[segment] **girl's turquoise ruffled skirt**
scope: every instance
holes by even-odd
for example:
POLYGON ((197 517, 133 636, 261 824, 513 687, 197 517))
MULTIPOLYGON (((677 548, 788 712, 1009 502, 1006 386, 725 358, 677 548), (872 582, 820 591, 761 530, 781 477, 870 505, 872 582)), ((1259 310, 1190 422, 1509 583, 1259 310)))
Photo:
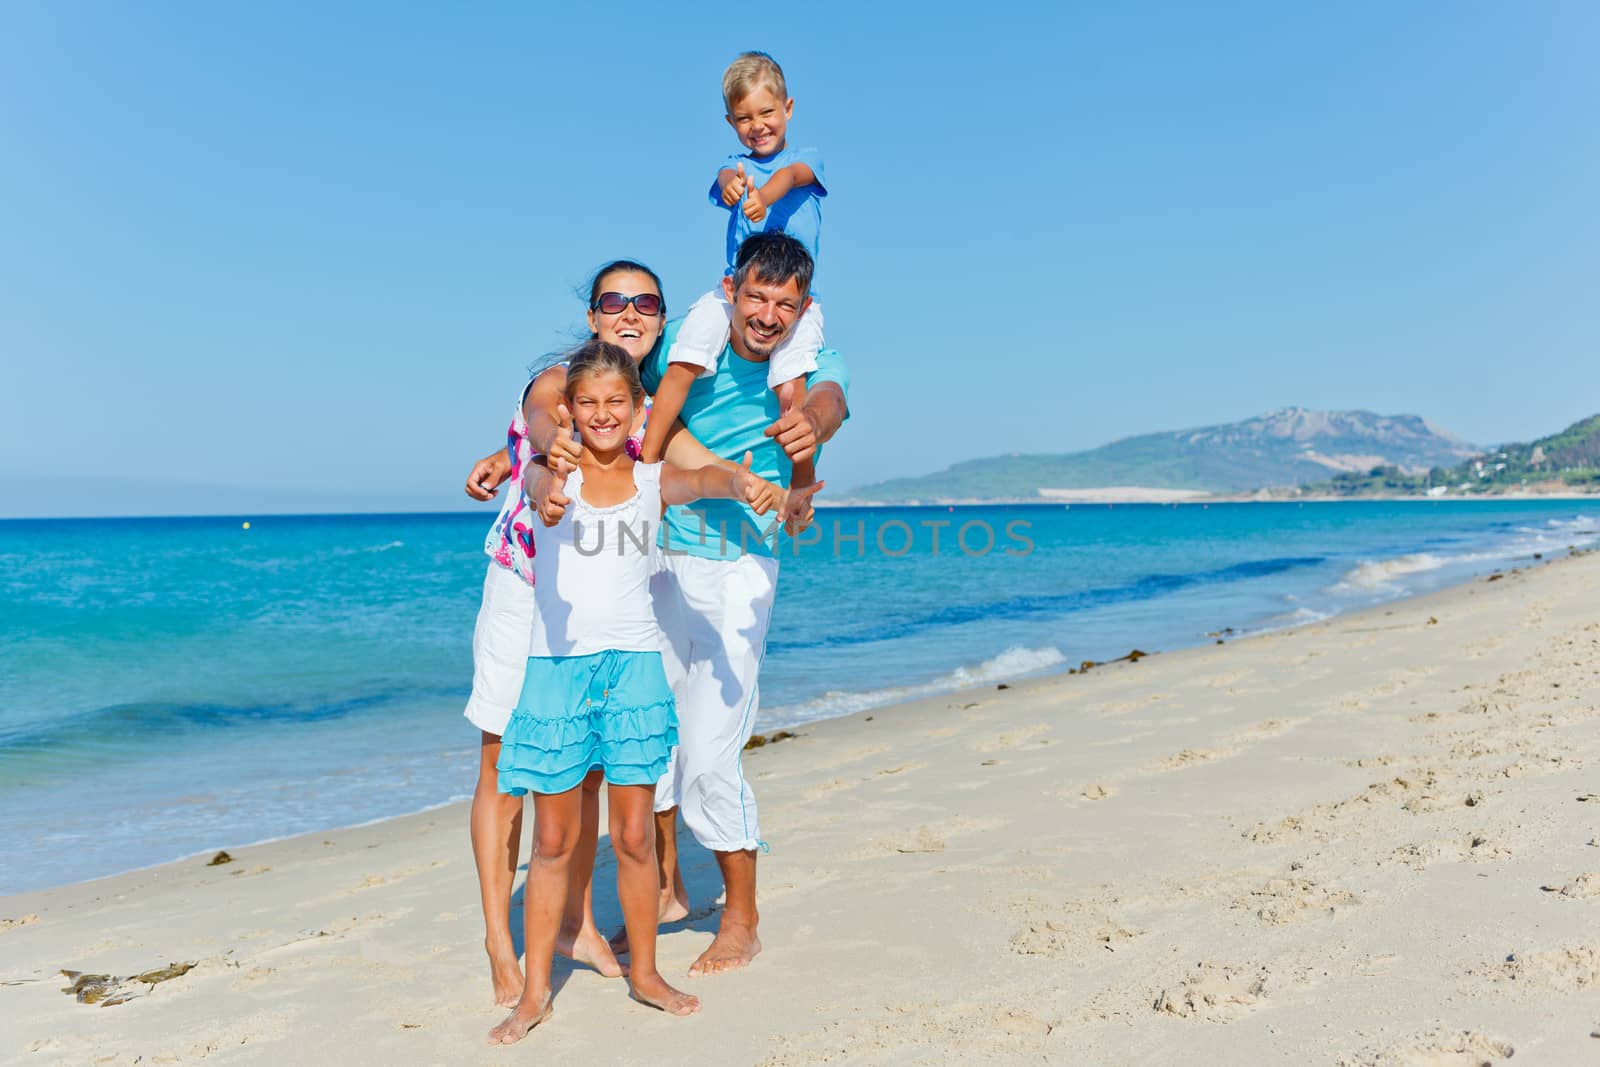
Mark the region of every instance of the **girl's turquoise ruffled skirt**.
POLYGON ((563 793, 578 785, 591 769, 602 768, 607 782, 623 785, 653 785, 665 772, 672 749, 678 742, 675 702, 658 652, 607 651, 582 657, 529 657, 521 697, 502 737, 498 768, 499 792, 515 795, 563 793))

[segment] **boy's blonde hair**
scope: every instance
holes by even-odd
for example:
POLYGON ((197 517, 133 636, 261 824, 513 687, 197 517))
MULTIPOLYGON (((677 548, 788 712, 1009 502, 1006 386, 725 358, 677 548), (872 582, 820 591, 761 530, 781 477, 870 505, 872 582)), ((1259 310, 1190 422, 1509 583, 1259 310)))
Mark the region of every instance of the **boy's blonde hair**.
POLYGON ((759 87, 769 88, 780 100, 788 100, 784 74, 778 63, 769 54, 759 51, 751 51, 742 54, 728 66, 721 81, 726 110, 731 114, 735 106, 759 87))

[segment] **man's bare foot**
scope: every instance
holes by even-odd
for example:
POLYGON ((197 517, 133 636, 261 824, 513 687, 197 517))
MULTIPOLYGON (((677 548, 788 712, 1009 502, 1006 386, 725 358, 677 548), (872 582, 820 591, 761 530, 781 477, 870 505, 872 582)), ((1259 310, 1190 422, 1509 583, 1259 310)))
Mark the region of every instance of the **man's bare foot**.
POLYGON ((564 929, 558 935, 555 947, 557 953, 574 961, 589 966, 604 977, 613 978, 623 976, 627 971, 618 961, 612 947, 593 927, 572 933, 564 929))
POLYGON ((634 978, 630 980, 631 996, 640 1002, 677 1016, 687 1016, 700 1011, 699 997, 681 992, 670 985, 658 973, 649 978, 634 978))
POLYGON ((489 957, 496 1006, 514 1008, 520 999, 523 990, 524 978, 514 950, 509 941, 499 949, 486 938, 485 947, 489 957))
MULTIPOLYGON (((658 926, 684 919, 689 915, 688 901, 686 891, 667 893, 661 897, 658 910, 658 926)), ((614 933, 607 944, 615 955, 625 955, 629 953, 629 947, 626 929, 624 928, 614 933)))
POLYGON ((548 1019, 552 1016, 551 995, 547 990, 540 1003, 531 1007, 519 1002, 512 1014, 491 1030, 488 1036, 488 1044, 493 1045, 505 1045, 517 1043, 527 1036, 528 1032, 548 1019))
POLYGON ((761 945, 754 926, 731 922, 724 916, 718 932, 712 943, 689 968, 688 974, 693 977, 716 975, 747 966, 761 950, 761 945))

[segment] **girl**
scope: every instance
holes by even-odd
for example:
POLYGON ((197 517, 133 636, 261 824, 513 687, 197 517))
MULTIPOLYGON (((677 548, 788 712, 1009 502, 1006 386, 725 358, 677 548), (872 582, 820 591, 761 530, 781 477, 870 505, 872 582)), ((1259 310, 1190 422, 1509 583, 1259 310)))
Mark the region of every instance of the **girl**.
POLYGON ((697 1012, 699 1000, 668 985, 655 963, 658 889, 654 850, 653 791, 677 739, 676 709, 661 663, 661 643, 649 591, 658 521, 665 505, 716 496, 753 502, 765 489, 746 467, 708 465, 693 470, 634 462, 627 444, 644 396, 634 359, 621 347, 596 340, 579 347, 566 367, 564 401, 584 449, 574 470, 530 466, 526 475, 527 499, 536 502, 542 525, 535 527, 533 623, 522 694, 503 734, 498 762, 499 789, 508 795, 534 794, 536 850, 530 864, 525 905, 526 979, 514 1012, 489 1033, 490 1044, 513 1044, 550 1015, 550 970, 582 827, 582 783, 595 769, 602 772, 609 787, 610 834, 617 859, 618 894, 632 952, 629 979, 634 998, 678 1016, 697 1012))

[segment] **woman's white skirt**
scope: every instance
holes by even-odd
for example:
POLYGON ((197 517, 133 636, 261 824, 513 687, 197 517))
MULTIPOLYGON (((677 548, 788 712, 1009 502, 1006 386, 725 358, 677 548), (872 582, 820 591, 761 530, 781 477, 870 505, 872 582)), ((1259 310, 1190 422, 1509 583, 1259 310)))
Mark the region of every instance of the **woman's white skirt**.
POLYGON ((502 735, 521 694, 527 664, 530 634, 535 604, 533 586, 510 569, 490 561, 473 638, 474 677, 471 695, 464 711, 465 717, 481 730, 498 736, 502 735))

